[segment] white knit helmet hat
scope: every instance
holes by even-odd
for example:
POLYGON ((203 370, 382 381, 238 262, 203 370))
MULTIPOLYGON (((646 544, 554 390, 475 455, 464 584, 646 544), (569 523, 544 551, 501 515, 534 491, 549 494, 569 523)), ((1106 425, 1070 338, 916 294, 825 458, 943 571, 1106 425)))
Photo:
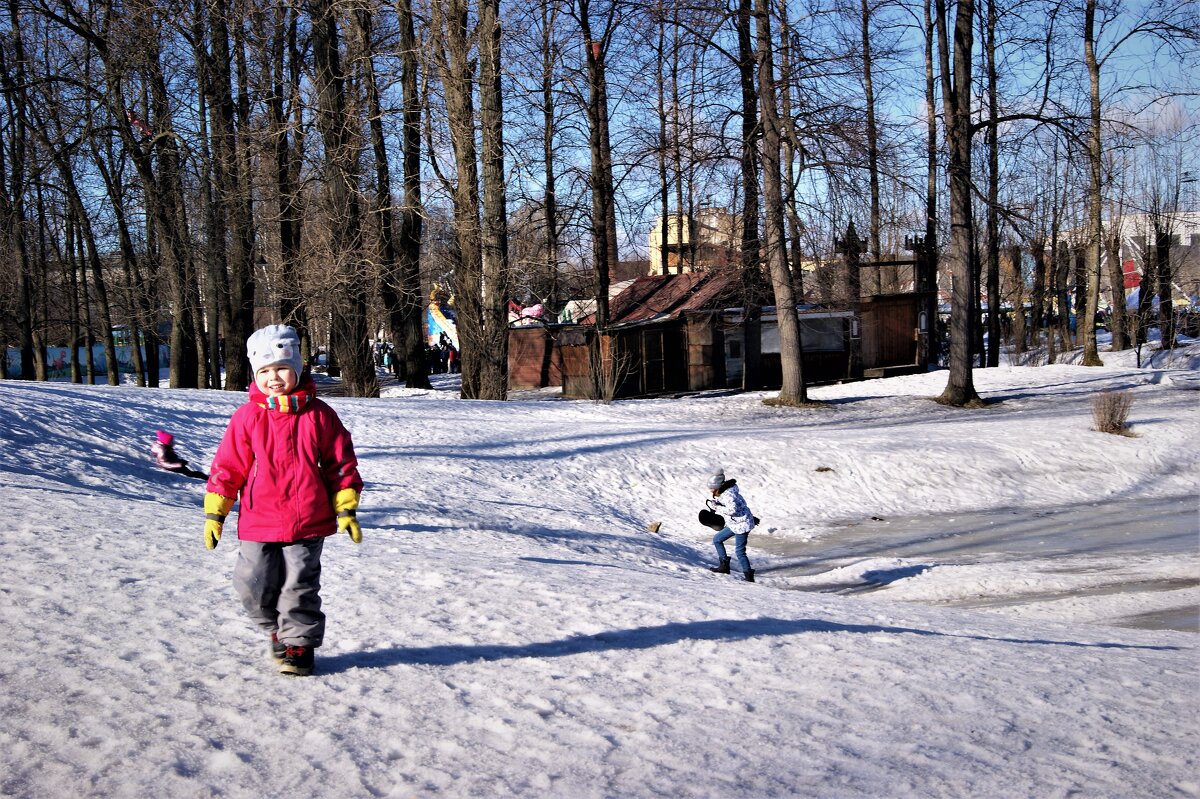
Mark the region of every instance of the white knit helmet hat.
POLYGON ((256 374, 263 367, 271 365, 287 365, 299 376, 303 367, 299 337, 293 327, 285 325, 269 325, 254 332, 247 341, 247 356, 251 364, 252 374, 256 374))
POLYGON ((715 490, 720 488, 726 480, 723 468, 717 466, 709 478, 707 486, 711 490, 715 490))

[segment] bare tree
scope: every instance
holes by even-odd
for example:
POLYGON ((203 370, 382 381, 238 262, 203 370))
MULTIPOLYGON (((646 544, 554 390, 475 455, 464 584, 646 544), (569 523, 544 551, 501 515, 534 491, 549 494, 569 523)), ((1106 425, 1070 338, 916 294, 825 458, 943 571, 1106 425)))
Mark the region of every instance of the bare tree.
POLYGON ((807 388, 803 378, 802 346, 794 291, 786 254, 783 198, 780 157, 782 133, 777 107, 776 84, 772 56, 774 41, 771 31, 771 10, 767 0, 756 0, 755 8, 758 86, 762 126, 761 155, 763 197, 765 210, 764 249, 774 291, 781 357, 782 383, 777 402, 786 405, 801 405, 807 403, 807 388))
POLYGON ((974 335, 974 303, 976 298, 972 248, 974 237, 971 170, 971 91, 974 0, 958 0, 953 30, 948 32, 946 0, 935 0, 940 69, 947 145, 949 150, 948 179, 948 198, 950 222, 950 238, 946 255, 952 278, 952 299, 950 329, 950 376, 939 401, 947 405, 966 406, 980 402, 973 381, 971 354, 974 335))
POLYGON ((608 325, 608 292, 611 270, 618 261, 615 201, 605 58, 618 17, 618 0, 611 0, 602 12, 597 13, 600 23, 597 30, 593 25, 592 0, 574 0, 574 12, 582 34, 585 51, 586 80, 588 91, 586 102, 591 160, 590 178, 592 202, 592 217, 591 226, 593 266, 596 278, 596 327, 603 331, 608 325))
POLYGON ((325 184, 327 221, 329 225, 330 250, 334 263, 332 274, 335 302, 332 309, 331 345, 341 367, 344 381, 352 396, 378 397, 379 387, 372 358, 367 346, 368 334, 366 320, 366 280, 362 260, 362 223, 359 193, 358 152, 355 131, 357 120, 348 108, 336 8, 331 0, 311 0, 314 77, 318 97, 317 120, 325 148, 325 184))
MULTIPOLYGON (((255 240, 251 194, 239 149, 246 149, 245 112, 236 109, 232 87, 234 64, 230 49, 229 0, 213 0, 208 10, 208 27, 209 55, 204 85, 208 92, 209 123, 212 134, 214 199, 218 209, 216 219, 224 223, 215 231, 219 242, 228 241, 228 255, 217 262, 226 264, 227 274, 222 276, 228 302, 224 305, 222 323, 226 352, 232 355, 225 362, 225 386, 226 390, 243 391, 252 380, 246 359, 241 356, 247 339, 254 327, 255 282, 253 267, 255 240)), ((239 31, 234 36, 235 49, 242 52, 241 35, 239 31)), ((238 91, 239 98, 245 100, 245 91, 238 91)))
POLYGON ((30 285, 32 269, 26 243, 27 216, 25 203, 27 172, 26 167, 29 138, 27 116, 28 102, 26 69, 27 65, 17 1, 9 0, 8 7, 11 30, 11 55, 0 47, 0 77, 4 93, 6 116, 11 122, 7 136, 0 143, 0 164, 7 173, 4 190, 0 192, 0 213, 3 217, 4 231, 16 275, 15 313, 21 356, 20 378, 25 380, 46 379, 45 345, 35 338, 33 323, 33 305, 30 285))
POLYGON ((481 365, 479 395, 481 399, 503 400, 507 396, 508 324, 508 251, 507 206, 503 127, 503 101, 501 87, 501 25, 498 0, 479 0, 479 27, 477 32, 479 55, 480 138, 482 162, 481 295, 481 365))
POLYGON ((475 70, 471 55, 467 0, 435 0, 432 5, 431 27, 434 56, 440 76, 447 109, 447 122, 453 147, 456 172, 451 186, 454 208, 454 224, 457 252, 454 274, 457 323, 462 361, 462 397, 469 399, 480 398, 482 375, 483 318, 481 288, 483 279, 478 166, 474 101, 475 70))

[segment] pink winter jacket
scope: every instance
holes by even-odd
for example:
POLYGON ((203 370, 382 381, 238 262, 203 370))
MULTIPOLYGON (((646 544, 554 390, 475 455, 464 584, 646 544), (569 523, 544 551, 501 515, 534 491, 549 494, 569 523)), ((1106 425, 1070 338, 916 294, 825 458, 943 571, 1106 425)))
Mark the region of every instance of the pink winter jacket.
POLYGON ((249 389, 249 402, 235 412, 215 455, 206 490, 230 498, 239 498, 238 538, 258 542, 289 542, 332 535, 337 529, 332 497, 344 487, 362 491, 363 483, 359 475, 351 437, 332 408, 315 396, 315 386, 310 375, 305 374, 296 392, 288 396, 284 407, 300 405, 296 412, 281 412, 253 383, 249 389))

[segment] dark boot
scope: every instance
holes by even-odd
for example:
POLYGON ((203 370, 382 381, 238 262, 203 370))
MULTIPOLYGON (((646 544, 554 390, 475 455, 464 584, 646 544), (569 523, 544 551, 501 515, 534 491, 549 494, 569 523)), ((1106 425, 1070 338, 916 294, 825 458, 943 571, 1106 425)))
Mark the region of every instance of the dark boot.
POLYGON ((754 577, 754 569, 749 569, 744 572, 745 581, 753 583, 755 582, 754 577))
POLYGON ((280 673, 301 676, 306 676, 312 673, 314 662, 314 648, 307 646, 295 646, 287 645, 285 651, 285 655, 279 667, 280 673))
POLYGON ((726 557, 721 559, 718 565, 714 567, 710 567, 710 571, 720 574, 730 574, 730 558, 726 557))

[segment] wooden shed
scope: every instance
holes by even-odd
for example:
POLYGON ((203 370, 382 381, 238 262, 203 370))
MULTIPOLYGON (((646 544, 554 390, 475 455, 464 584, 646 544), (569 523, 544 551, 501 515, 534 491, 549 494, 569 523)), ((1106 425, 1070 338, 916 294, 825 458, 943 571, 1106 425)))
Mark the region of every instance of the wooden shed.
MULTIPOLYGON (((510 334, 510 386, 517 389, 562 384, 564 397, 591 398, 602 396, 621 398, 675 394, 741 387, 745 347, 741 274, 731 270, 640 277, 610 301, 610 324, 597 343, 591 315, 574 325, 511 329, 510 334)), ((917 345, 920 330, 921 294, 902 294, 864 299, 859 316, 849 309, 819 306, 799 306, 805 383, 812 385, 922 370, 917 345)), ((778 388, 782 382, 778 327, 774 307, 762 308, 760 340, 762 388, 778 388)))
MULTIPOLYGON (((832 309, 821 306, 802 306, 797 308, 803 349, 802 362, 805 383, 810 385, 842 381, 853 378, 850 354, 852 345, 854 315, 850 311, 832 309)), ((779 388, 782 384, 782 366, 776 309, 772 307, 762 308, 760 340, 761 380, 764 388, 779 388)), ((725 361, 727 381, 730 386, 742 386, 744 366, 745 334, 742 308, 726 310, 722 315, 722 326, 725 342, 725 361)))
POLYGON ((867 297, 860 304, 861 324, 862 377, 871 378, 883 377, 926 371, 928 364, 924 355, 928 348, 919 346, 922 337, 928 337, 931 323, 925 310, 929 295, 915 292, 867 297))
POLYGON ((562 352, 556 341, 564 325, 539 325, 510 327, 508 342, 508 386, 510 390, 531 389, 563 385, 562 352))
POLYGON ((564 397, 590 397, 609 395, 616 397, 647 396, 725 388, 724 347, 719 316, 725 305, 740 303, 741 283, 738 272, 722 271, 639 277, 611 301, 609 311, 610 324, 596 346, 592 317, 584 318, 575 330, 563 330, 557 339, 562 359, 564 397))

